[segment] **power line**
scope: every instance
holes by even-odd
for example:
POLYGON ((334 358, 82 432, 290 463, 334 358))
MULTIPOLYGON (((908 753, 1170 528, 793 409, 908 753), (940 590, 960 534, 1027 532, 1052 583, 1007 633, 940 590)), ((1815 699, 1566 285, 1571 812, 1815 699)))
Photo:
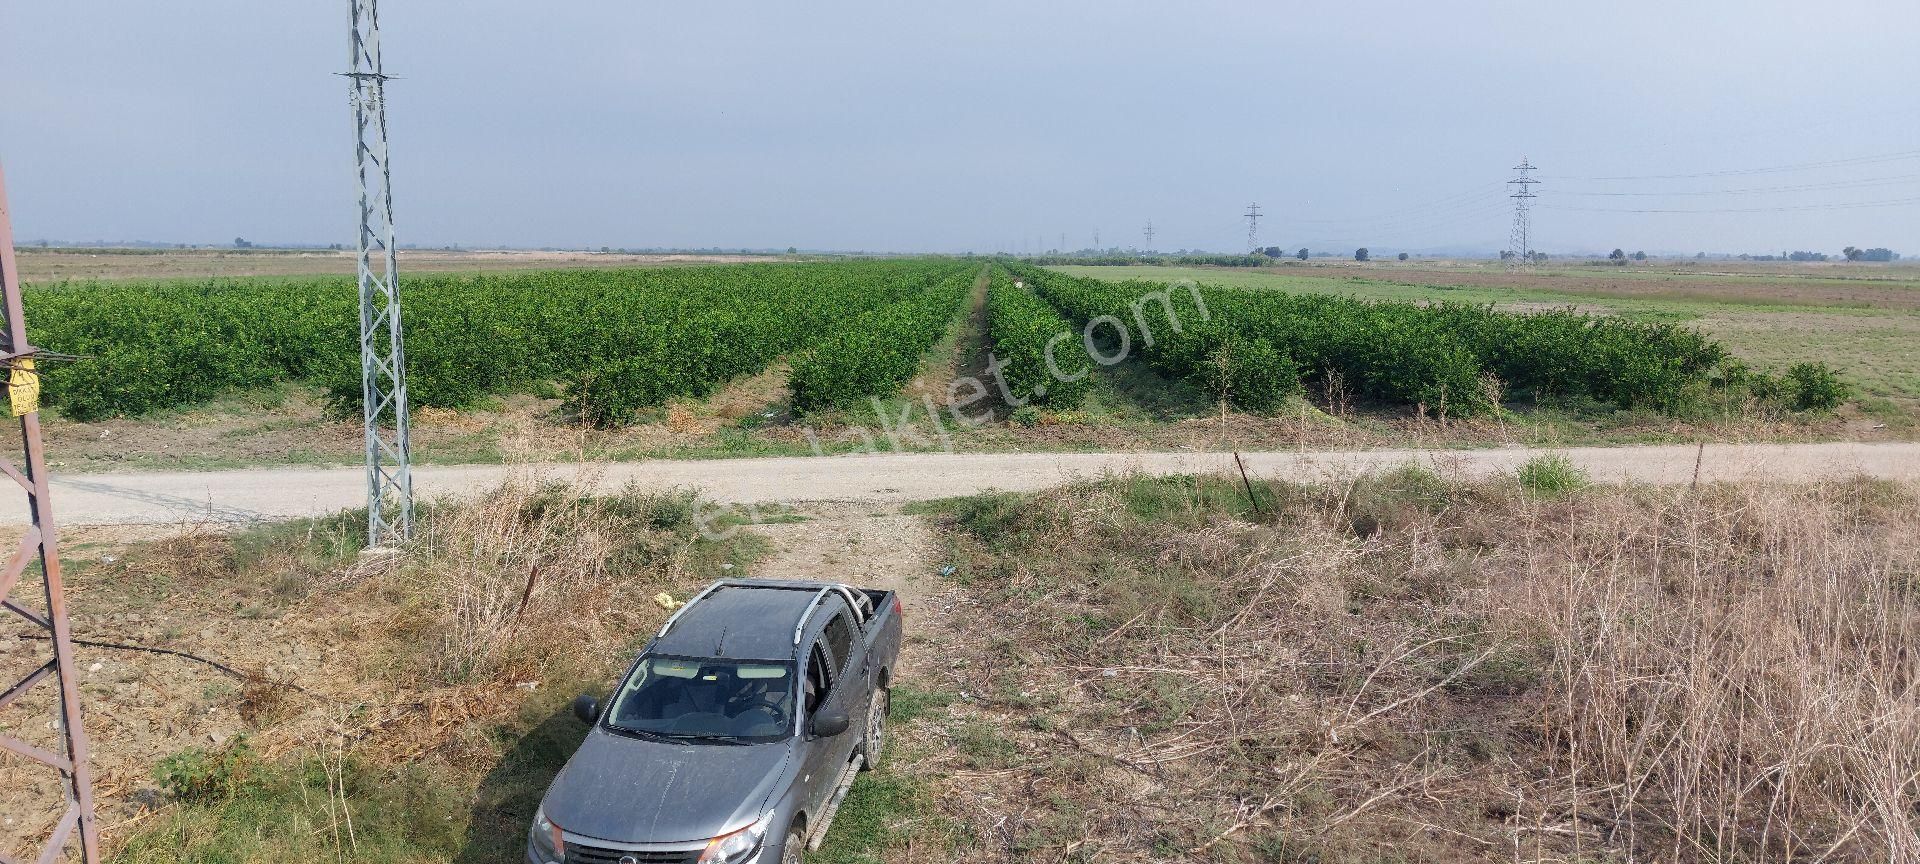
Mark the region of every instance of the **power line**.
POLYGON ((1877 201, 1743 208, 1657 209, 1595 208, 1544 206, 1543 209, 1570 212, 1628 213, 1651 214, 1655 213, 1686 214, 1783 212, 1821 210, 1856 209, 1920 204, 1920 196, 1877 201))
POLYGON ((1476 220, 1491 214, 1505 214, 1511 212, 1511 201, 1504 195, 1477 204, 1471 208, 1440 214, 1361 226, 1324 226, 1322 236, 1330 234, 1355 237, 1401 232, 1476 220))
MULTIPOLYGON (((1762 137, 1779 138, 1788 134, 1806 131, 1853 119, 1857 116, 1852 112, 1835 108, 1825 116, 1800 116, 1784 123, 1774 123, 1763 126, 1751 126, 1741 130, 1728 131, 1723 135, 1716 135, 1710 139, 1715 146, 1723 149, 1730 145, 1762 137)), ((1612 153, 1628 152, 1644 152, 1667 149, 1684 144, 1698 145, 1703 139, 1699 133, 1670 130, 1676 133, 1664 140, 1609 146, 1612 153)), ((1724 129, 1726 124, 1714 124, 1719 129, 1724 129)))
POLYGON ((1763 194, 1836 189, 1871 188, 1900 185, 1904 182, 1920 178, 1920 173, 1877 178, 1782 186, 1713 190, 1660 191, 1558 191, 1558 195, 1586 197, 1653 197, 1763 194))
POLYGON ((1286 220, 1281 224, 1288 227, 1296 225, 1305 230, 1330 230, 1363 232, 1402 225, 1444 221, 1479 213, 1490 207, 1504 211, 1511 205, 1506 192, 1487 192, 1474 199, 1460 202, 1441 209, 1395 217, 1378 217, 1366 219, 1334 220, 1286 220))
POLYGON ((1658 175, 1633 175, 1582 177, 1568 177, 1552 176, 1556 180, 1612 181, 1656 180, 1748 175, 1885 163, 1920 158, 1920 150, 1909 150, 1885 154, 1754 168, 1658 175))
POLYGON ((1403 216, 1420 215, 1429 212, 1441 212, 1458 207, 1469 206, 1488 199, 1504 199, 1506 194, 1505 183, 1482 184, 1473 189, 1430 201, 1365 216, 1321 219, 1285 218, 1279 220, 1284 224, 1316 224, 1361 223, 1393 220, 1403 216))
POLYGON ((1512 205, 1504 195, 1469 210, 1384 225, 1355 228, 1332 226, 1341 233, 1300 240, 1309 245, 1336 245, 1348 242, 1379 242, 1383 240, 1425 234, 1434 230, 1465 224, 1476 224, 1500 214, 1510 214, 1512 205))

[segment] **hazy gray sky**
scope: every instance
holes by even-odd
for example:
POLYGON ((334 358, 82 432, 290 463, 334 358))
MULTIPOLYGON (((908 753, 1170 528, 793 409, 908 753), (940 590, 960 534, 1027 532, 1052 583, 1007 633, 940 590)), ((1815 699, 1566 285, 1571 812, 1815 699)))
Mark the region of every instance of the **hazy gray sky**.
MULTIPOLYGON (((982 0, 948 3, 383 0, 382 20, 389 84, 398 222, 403 243, 483 245, 733 246, 955 251, 1089 245, 1139 245, 1146 220, 1158 226, 1157 248, 1240 249, 1248 201, 1263 205, 1262 243, 1322 248, 1504 247, 1511 214, 1501 184, 1523 154, 1542 167, 1536 248, 1752 251, 1880 245, 1920 253, 1920 3, 1739 0, 1640 2, 1031 3, 982 0), (1733 171, 1886 156, 1822 168, 1653 180, 1573 179, 1733 171), (1760 209, 1762 213, 1593 213, 1559 208, 1760 209), (1780 210, 1905 200, 1897 206, 1780 210)), ((7 167, 19 239, 352 242, 351 140, 345 0, 207 0, 200 2, 0 0, 0 159, 7 167)))

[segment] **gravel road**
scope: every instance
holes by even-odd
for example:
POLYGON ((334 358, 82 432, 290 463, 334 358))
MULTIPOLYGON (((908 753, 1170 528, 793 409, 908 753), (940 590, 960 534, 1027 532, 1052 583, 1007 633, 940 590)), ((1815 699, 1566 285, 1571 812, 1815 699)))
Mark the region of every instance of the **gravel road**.
MULTIPOLYGON (((534 466, 557 476, 585 474, 604 486, 700 487, 716 500, 737 503, 838 501, 896 503, 994 490, 1034 490, 1105 472, 1212 473, 1234 470, 1230 453, 1047 453, 969 454, 919 453, 820 457, 796 457, 534 466)), ((252 469, 231 471, 54 475, 53 504, 61 524, 132 524, 192 521, 259 521, 319 515, 364 504, 363 473, 357 469, 252 469)), ((1860 474, 1920 481, 1920 443, 1708 445, 1702 453, 1690 445, 1559 449, 1597 480, 1671 484, 1692 482, 1698 454, 1701 481, 1795 481, 1860 474)), ((1418 461, 1448 472, 1477 476, 1509 471, 1543 451, 1507 448, 1478 450, 1394 450, 1243 453, 1248 471, 1258 477, 1317 480, 1418 461)), ((510 469, 499 465, 423 466, 414 471, 417 496, 471 495, 498 482, 510 469)), ((25 520, 24 503, 10 495, 0 501, 0 524, 19 524, 25 520)))

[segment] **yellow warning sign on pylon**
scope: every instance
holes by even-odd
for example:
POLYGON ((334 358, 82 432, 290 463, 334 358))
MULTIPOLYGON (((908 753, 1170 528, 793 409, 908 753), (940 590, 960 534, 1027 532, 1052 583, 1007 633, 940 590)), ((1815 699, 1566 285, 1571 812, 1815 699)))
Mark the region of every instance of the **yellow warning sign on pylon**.
POLYGON ((16 360, 11 368, 8 385, 9 400, 12 416, 17 417, 39 410, 40 382, 33 357, 24 357, 16 360))

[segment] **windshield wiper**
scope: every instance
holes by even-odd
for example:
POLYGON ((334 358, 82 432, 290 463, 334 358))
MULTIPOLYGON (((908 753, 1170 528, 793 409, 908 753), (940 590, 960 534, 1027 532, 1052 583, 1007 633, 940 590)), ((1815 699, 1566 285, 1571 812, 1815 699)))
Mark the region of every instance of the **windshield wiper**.
POLYGON ((732 743, 732 745, 748 745, 753 742, 746 739, 740 735, 694 735, 690 732, 689 735, 674 735, 674 737, 683 737, 692 741, 720 741, 720 743, 732 743))
POLYGON ((679 737, 656 731, 629 727, 608 722, 607 727, 615 732, 647 740, 669 743, 679 737))
POLYGON ((692 733, 676 733, 636 728, 609 723, 607 727, 619 733, 664 743, 674 743, 691 741, 714 742, 743 745, 753 743, 740 736, 720 734, 692 733))

